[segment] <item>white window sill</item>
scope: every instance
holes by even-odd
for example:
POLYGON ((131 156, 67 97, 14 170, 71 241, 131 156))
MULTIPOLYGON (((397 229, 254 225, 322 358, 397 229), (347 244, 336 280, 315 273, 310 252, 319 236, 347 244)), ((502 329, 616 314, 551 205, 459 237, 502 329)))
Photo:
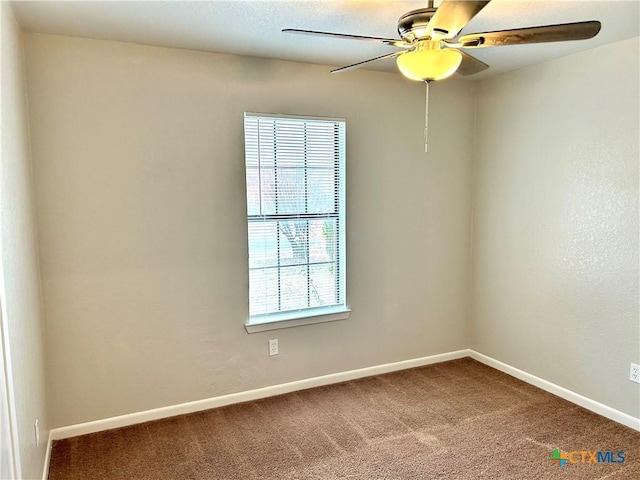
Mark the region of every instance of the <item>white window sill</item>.
MULTIPOLYGON (((310 316, 304 316, 283 320, 277 320, 249 323, 245 324, 245 328, 248 333, 255 333, 272 330, 288 328, 307 325, 348 319, 352 310, 346 309, 341 311, 310 316)), ((300 315, 304 315, 302 311, 300 315)))

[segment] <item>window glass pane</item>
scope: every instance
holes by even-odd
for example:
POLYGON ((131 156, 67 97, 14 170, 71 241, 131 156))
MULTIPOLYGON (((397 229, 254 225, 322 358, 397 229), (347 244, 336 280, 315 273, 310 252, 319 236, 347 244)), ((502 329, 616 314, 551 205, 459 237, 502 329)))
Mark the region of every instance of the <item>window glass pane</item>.
POLYGON ((259 165, 259 150, 258 127, 258 123, 257 119, 245 118, 245 164, 247 168, 257 168, 259 165))
POLYGON ((306 172, 304 168, 282 168, 278 167, 276 171, 277 178, 276 179, 278 200, 277 214, 301 214, 306 213, 307 193, 307 185, 306 172))
POLYGON ((331 122, 318 123, 310 124, 307 129, 307 165, 312 166, 326 166, 327 159, 337 159, 336 153, 338 145, 338 138, 335 123, 331 122))
POLYGON ((270 215, 276 213, 277 201, 277 191, 275 181, 274 168, 260 168, 260 192, 261 206, 260 215, 270 215))
POLYGON ((249 273, 249 303, 250 315, 259 315, 278 311, 278 268, 267 269, 251 270, 249 273))
POLYGON ((336 246, 336 219, 319 219, 309 221, 309 255, 310 263, 326 262, 335 260, 336 246))
POLYGON ((276 165, 279 167, 285 167, 289 168, 294 167, 303 167, 305 162, 305 134, 306 124, 302 122, 281 120, 277 122, 276 129, 275 138, 277 146, 275 150, 276 154, 276 165))
POLYGON ((297 220, 295 221, 283 221, 279 222, 281 235, 280 252, 281 265, 303 265, 308 263, 309 248, 308 237, 308 222, 305 220, 297 220))
POLYGON ((256 129, 257 136, 256 141, 258 145, 256 149, 259 156, 258 162, 261 167, 273 167, 275 161, 276 155, 275 151, 276 147, 275 130, 275 125, 273 120, 257 119, 255 121, 258 125, 256 129))
POLYGON ((337 189, 335 170, 332 168, 324 168, 320 169, 308 169, 308 213, 335 213, 337 189))
POLYGON ((308 307, 307 295, 308 293, 307 276, 308 267, 305 265, 301 266, 285 267, 280 269, 281 274, 280 294, 281 292, 281 309, 285 311, 299 309, 308 307))
POLYGON ((247 195, 247 211, 248 215, 257 215, 261 214, 260 205, 261 198, 260 197, 260 181, 258 168, 252 167, 247 167, 246 175, 247 195))
POLYGON ((249 246, 249 268, 251 269, 278 266, 277 222, 273 221, 259 221, 257 222, 249 222, 248 228, 249 246))
POLYGON ((328 263, 330 264, 310 265, 310 304, 312 307, 323 306, 328 306, 337 304, 336 289, 336 267, 335 263, 328 263))

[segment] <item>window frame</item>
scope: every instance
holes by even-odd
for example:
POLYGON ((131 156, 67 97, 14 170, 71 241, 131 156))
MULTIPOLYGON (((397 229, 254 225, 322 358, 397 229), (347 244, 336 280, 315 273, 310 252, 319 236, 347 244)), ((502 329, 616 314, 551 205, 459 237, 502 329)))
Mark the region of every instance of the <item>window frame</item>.
MULTIPOLYGON (((341 118, 265 113, 244 112, 243 123, 245 186, 245 200, 247 204, 247 248, 250 240, 249 225, 259 217, 267 221, 278 221, 280 214, 249 215, 249 194, 247 180, 249 169, 247 163, 248 154, 247 139, 247 118, 265 118, 300 121, 335 122, 340 130, 340 137, 336 147, 336 152, 338 156, 338 171, 336 209, 335 215, 337 228, 337 264, 336 287, 340 293, 339 304, 323 307, 308 307, 282 312, 273 312, 251 316, 250 311, 244 327, 250 333, 347 319, 352 311, 347 307, 346 267, 346 120, 341 118)), ((299 214, 296 218, 304 219, 315 218, 313 214, 309 217, 305 214, 299 214)), ((251 270, 249 256, 247 256, 247 273, 251 270)), ((281 214, 282 222, 291 215, 281 214)), ((250 299, 250 285, 248 285, 247 292, 250 299)), ((306 153, 305 155, 305 176, 306 174, 306 153)), ((308 257, 306 265, 310 265, 308 257)), ((330 214, 323 218, 330 218, 330 214)))

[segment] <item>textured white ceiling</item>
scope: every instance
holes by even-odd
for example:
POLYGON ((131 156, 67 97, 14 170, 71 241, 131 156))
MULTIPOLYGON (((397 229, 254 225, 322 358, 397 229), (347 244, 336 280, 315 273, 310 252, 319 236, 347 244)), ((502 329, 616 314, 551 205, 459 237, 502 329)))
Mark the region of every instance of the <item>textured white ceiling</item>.
MULTIPOLYGON (((346 65, 391 52, 394 48, 367 42, 294 35, 281 33, 282 28, 297 28, 397 38, 397 19, 406 11, 427 6, 425 0, 381 0, 367 1, 347 0, 247 1, 58 1, 13 1, 17 18, 24 31, 59 34, 215 52, 273 58, 338 66, 346 65)), ((640 35, 640 4, 637 0, 615 1, 493 0, 464 29, 463 34, 578 21, 597 20, 602 21, 602 30, 594 39, 580 41, 480 49, 469 52, 489 65, 490 69, 467 79, 479 79, 640 35)), ((370 65, 371 69, 395 71, 395 62, 390 59, 370 65)))

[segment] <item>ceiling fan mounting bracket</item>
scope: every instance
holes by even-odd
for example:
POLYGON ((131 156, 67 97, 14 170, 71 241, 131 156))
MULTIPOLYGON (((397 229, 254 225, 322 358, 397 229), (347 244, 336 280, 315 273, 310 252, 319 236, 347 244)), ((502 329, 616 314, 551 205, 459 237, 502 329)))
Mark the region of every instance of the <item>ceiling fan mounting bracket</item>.
MULTIPOLYGON (((401 38, 407 42, 412 43, 419 39, 425 39, 429 36, 428 31, 428 25, 436 10, 435 8, 424 8, 410 11, 401 16, 398 21, 398 32, 401 38)), ((445 34, 449 32, 442 31, 437 33, 445 34)))

